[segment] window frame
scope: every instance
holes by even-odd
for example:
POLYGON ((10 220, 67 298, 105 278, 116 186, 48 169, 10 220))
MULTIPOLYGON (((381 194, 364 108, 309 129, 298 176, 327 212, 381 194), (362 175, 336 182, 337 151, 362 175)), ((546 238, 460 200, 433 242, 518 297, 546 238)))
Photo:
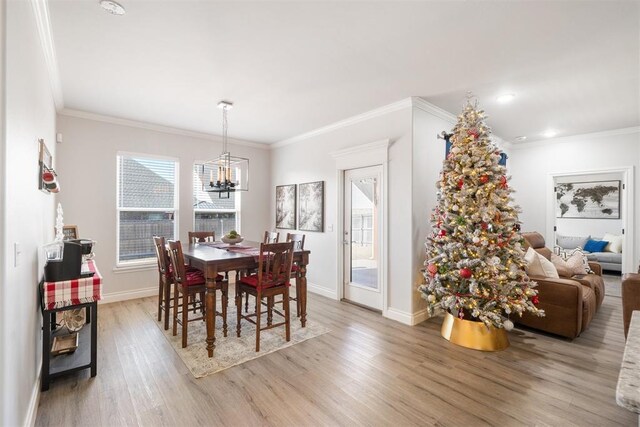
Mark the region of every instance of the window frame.
MULTIPOLYGON (((241 207, 241 191, 234 192, 235 201, 234 199, 235 209, 207 209, 197 208, 192 204, 195 197, 195 189, 194 187, 196 170, 196 166, 202 166, 202 164, 206 163, 206 160, 195 160, 192 165, 191 188, 191 197, 192 219, 192 229, 196 230, 196 213, 236 213, 236 226, 235 230, 241 235, 242 234, 241 207)), ((216 236, 218 241, 222 236, 216 236)))
POLYGON ((156 265, 157 261, 155 257, 145 258, 127 261, 120 261, 120 212, 173 212, 174 220, 174 239, 179 235, 179 207, 180 203, 179 190, 180 164, 179 158, 168 156, 154 155, 154 154, 119 151, 116 154, 116 243, 116 268, 130 268, 156 265), (173 209, 167 208, 124 208, 120 207, 120 169, 122 157, 131 157, 145 159, 170 161, 174 163, 174 175, 175 179, 174 186, 174 204, 173 209))

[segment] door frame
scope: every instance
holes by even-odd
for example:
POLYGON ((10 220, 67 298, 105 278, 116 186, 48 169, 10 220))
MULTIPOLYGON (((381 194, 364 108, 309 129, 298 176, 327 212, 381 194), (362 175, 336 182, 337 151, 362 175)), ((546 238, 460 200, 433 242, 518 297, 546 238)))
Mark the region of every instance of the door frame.
POLYGON ((554 182, 556 178, 569 176, 598 174, 617 173, 621 174, 621 179, 624 186, 621 190, 620 211, 622 218, 622 227, 624 231, 623 247, 622 252, 622 274, 629 271, 634 271, 634 261, 636 257, 634 250, 635 231, 633 218, 634 196, 634 166, 623 166, 610 168, 581 170, 575 170, 568 172, 560 172, 550 173, 548 177, 546 198, 547 202, 546 241, 555 243, 555 234, 554 227, 556 223, 554 182))
POLYGON ((331 153, 336 163, 336 219, 336 239, 335 243, 337 264, 336 281, 337 286, 336 295, 338 300, 342 300, 344 296, 344 247, 343 243, 344 235, 344 196, 345 170, 375 166, 382 166, 382 176, 381 180, 382 188, 380 201, 381 205, 380 211, 382 228, 380 246, 381 250, 380 269, 380 284, 382 295, 382 315, 386 317, 389 305, 388 300, 388 150, 391 144, 390 139, 385 139, 374 142, 348 148, 331 153))

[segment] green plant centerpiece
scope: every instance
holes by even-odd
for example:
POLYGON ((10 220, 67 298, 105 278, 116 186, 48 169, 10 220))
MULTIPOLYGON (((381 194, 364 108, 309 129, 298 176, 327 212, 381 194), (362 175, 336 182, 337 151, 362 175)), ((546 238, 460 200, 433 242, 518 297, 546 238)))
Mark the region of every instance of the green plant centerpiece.
POLYGON ((243 241, 243 237, 235 230, 231 230, 230 232, 223 236, 221 240, 226 243, 233 245, 239 243, 243 241))

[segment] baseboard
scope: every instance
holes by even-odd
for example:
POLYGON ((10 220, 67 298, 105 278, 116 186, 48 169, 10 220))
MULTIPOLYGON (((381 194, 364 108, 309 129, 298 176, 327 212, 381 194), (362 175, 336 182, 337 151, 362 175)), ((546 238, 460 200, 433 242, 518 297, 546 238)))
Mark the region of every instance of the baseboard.
POLYGON ((309 282, 307 284, 307 288, 308 292, 311 292, 334 300, 338 300, 338 298, 337 293, 333 290, 328 289, 309 282))
POLYGON ((428 314, 427 309, 423 309, 415 313, 410 313, 392 308, 388 308, 384 313, 385 317, 398 322, 411 326, 417 325, 418 324, 429 318, 428 314))
POLYGON ((151 287, 143 288, 126 291, 115 292, 104 294, 102 299, 100 302, 101 304, 105 303, 109 303, 128 300, 158 295, 158 286, 153 286, 151 287))
POLYGON ((41 378, 41 371, 40 367, 42 362, 36 366, 38 366, 38 375, 35 382, 32 392, 24 424, 25 427, 32 427, 35 425, 40 396, 41 378))

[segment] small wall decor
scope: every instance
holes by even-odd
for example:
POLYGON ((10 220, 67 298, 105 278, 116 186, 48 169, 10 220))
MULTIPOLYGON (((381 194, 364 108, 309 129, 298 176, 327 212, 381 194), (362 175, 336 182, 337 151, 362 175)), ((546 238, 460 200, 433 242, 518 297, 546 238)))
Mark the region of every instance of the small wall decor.
POLYGON ((620 219, 620 180, 614 180, 612 181, 582 182, 570 183, 557 183, 555 188, 556 196, 556 218, 580 218, 603 219, 620 219))
POLYGON ((291 184, 287 185, 276 186, 276 228, 283 229, 296 229, 296 184, 291 184))
POLYGON ((64 226, 63 227, 63 232, 64 240, 77 239, 79 238, 78 233, 78 227, 75 225, 66 225, 64 226))
POLYGON ((53 167, 52 157, 45 144, 43 139, 39 139, 39 181, 39 189, 49 193, 57 193, 60 189, 57 179, 57 175, 53 167))
POLYGON ((299 203, 298 230, 323 232, 324 220, 324 181, 319 181, 307 183, 299 184, 299 203))

